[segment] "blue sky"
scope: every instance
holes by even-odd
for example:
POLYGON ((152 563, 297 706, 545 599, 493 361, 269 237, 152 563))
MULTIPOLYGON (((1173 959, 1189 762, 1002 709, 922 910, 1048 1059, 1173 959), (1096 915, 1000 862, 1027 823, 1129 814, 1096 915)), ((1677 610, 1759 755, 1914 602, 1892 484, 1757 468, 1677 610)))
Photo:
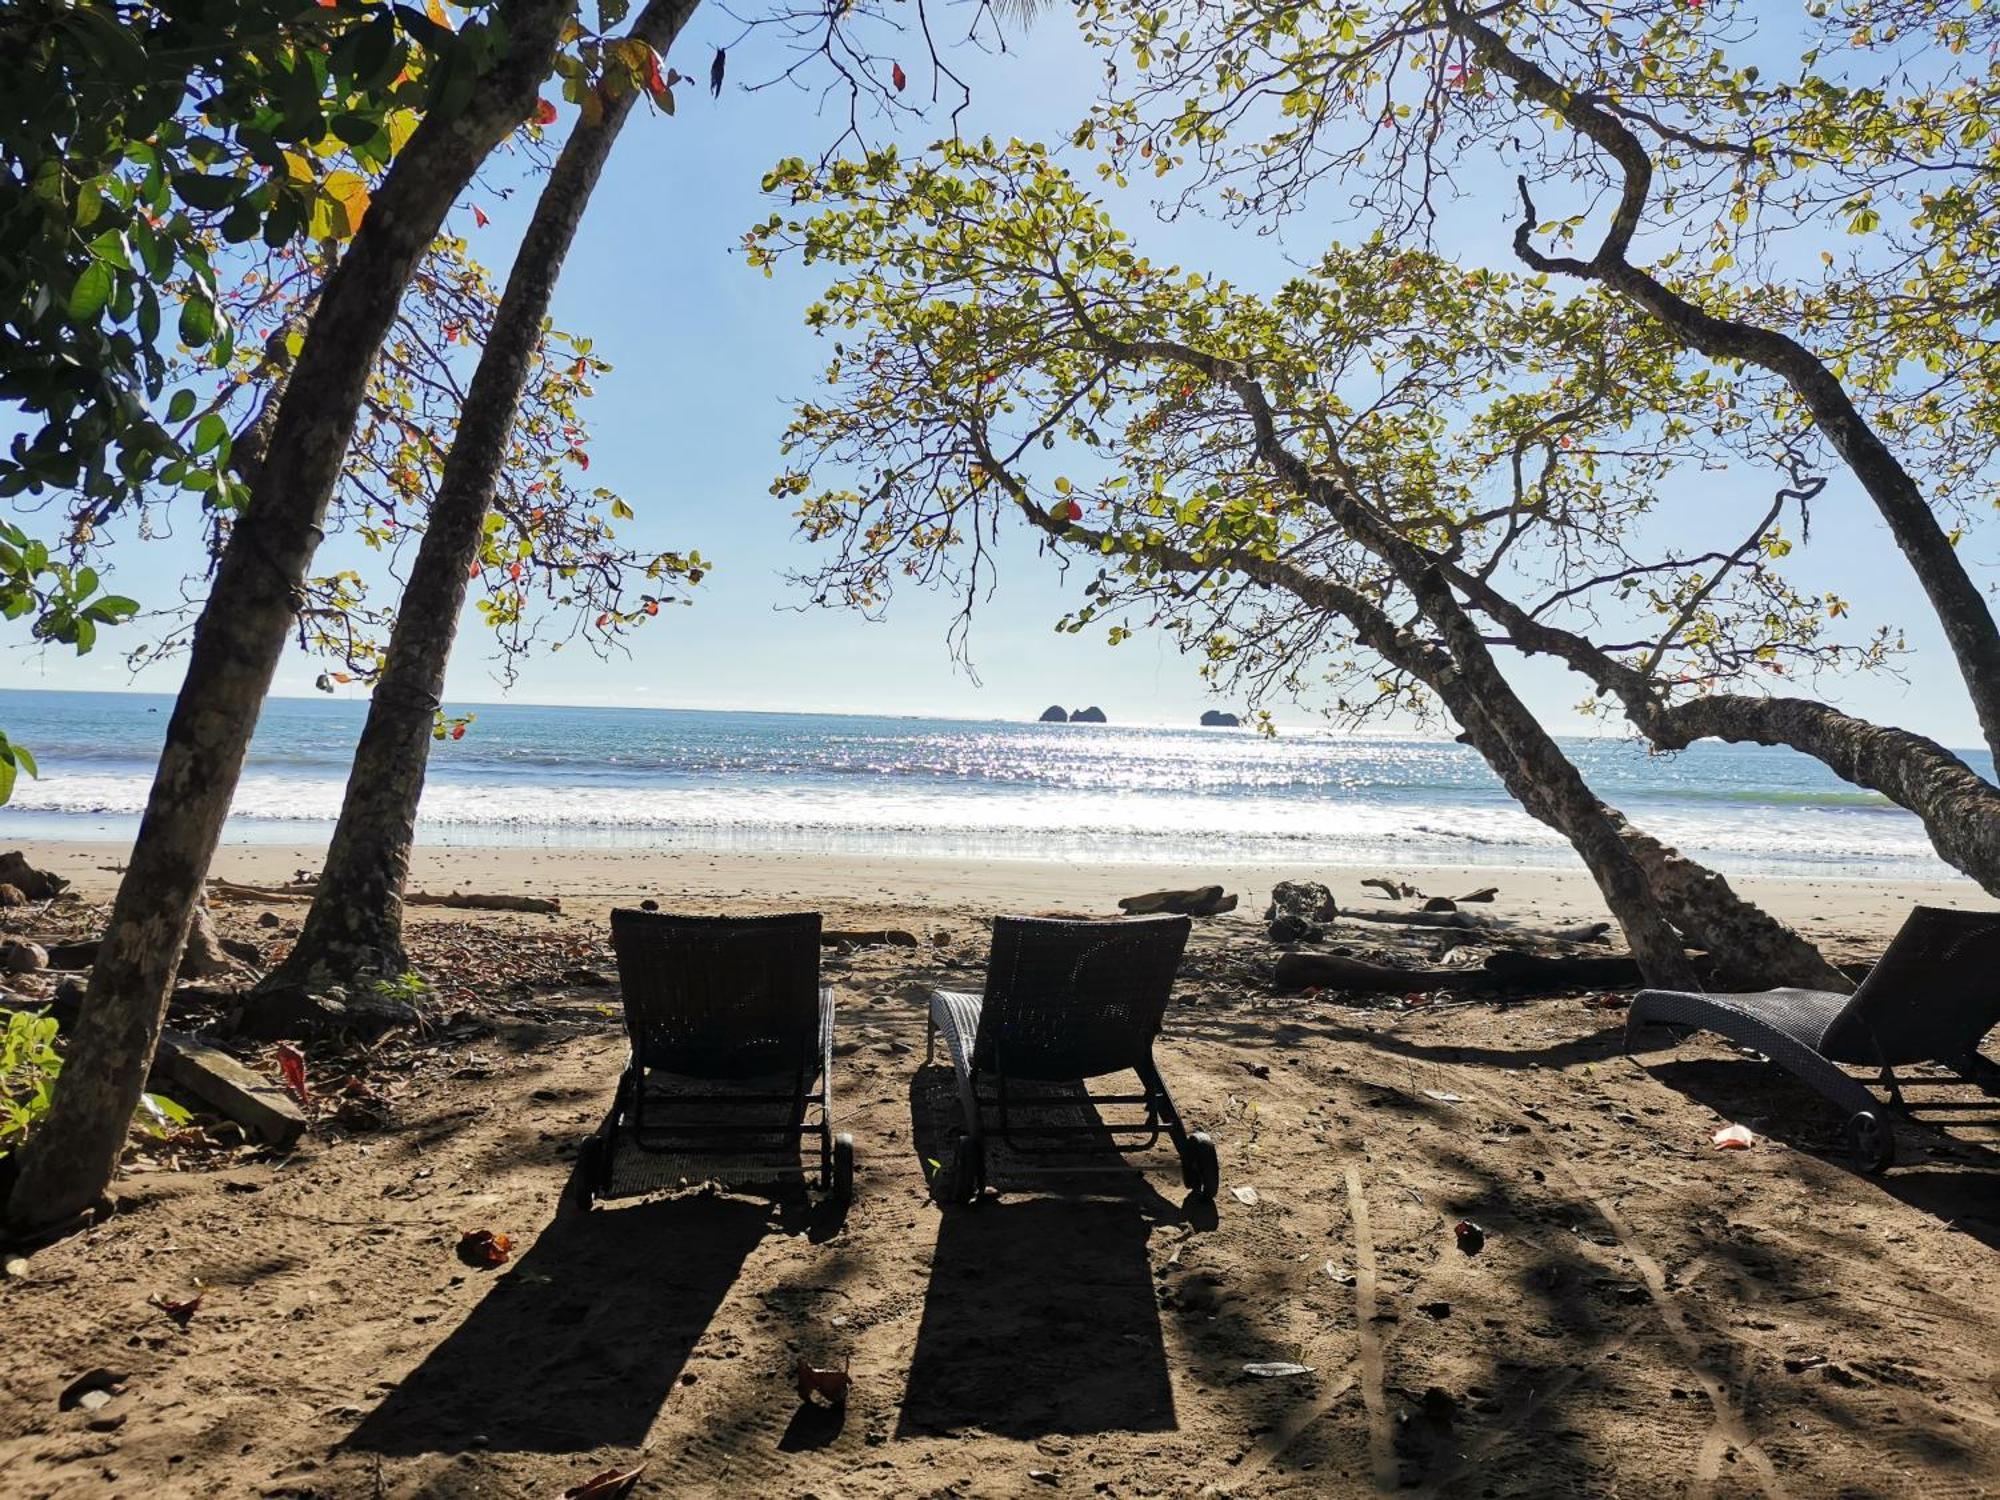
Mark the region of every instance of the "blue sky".
MULTIPOLYGON (((1144 633, 1113 650, 1098 631, 1062 637, 1051 626, 1074 600, 1048 562, 1021 545, 1002 552, 998 593, 980 612, 971 637, 979 684, 951 661, 944 639, 954 602, 905 591, 880 624, 833 612, 800 613, 782 574, 811 562, 783 503, 767 495, 791 399, 811 392, 828 351, 799 320, 821 279, 795 270, 766 281, 733 253, 744 227, 772 211, 757 182, 779 156, 818 153, 844 106, 783 85, 753 94, 739 87, 781 67, 774 37, 731 46, 731 85, 712 103, 705 88, 682 86, 676 116, 635 116, 599 189, 556 297, 558 325, 591 336, 615 368, 591 406, 593 476, 623 494, 640 512, 627 534, 644 546, 697 548, 716 563, 693 608, 666 612, 634 638, 631 657, 601 661, 574 651, 530 662, 510 695, 515 701, 1033 717, 1048 703, 1099 704, 1120 723, 1186 722, 1212 703, 1193 669, 1164 638, 1144 633)), ((1812 542, 1794 555, 1800 577, 1850 598, 1860 619, 1902 624, 1913 648, 1905 683, 1889 679, 1826 685, 1845 705, 1961 745, 1976 742, 1973 720, 1922 599, 1883 527, 1852 486, 1837 479, 1817 506, 1812 542)), ((966 130, 1054 141, 1067 136, 1091 100, 1098 69, 1060 8, 1004 57, 961 47, 950 56, 974 86, 966 130)), ((1261 286, 1319 247, 1312 222, 1293 223, 1285 240, 1195 218, 1151 224, 1136 193, 1120 218, 1149 254, 1261 286)), ((0 686, 174 689, 179 669, 165 666, 133 678, 115 634, 85 659, 11 643, 0 655, 0 686)), ((172 598, 196 554, 191 526, 180 540, 117 548, 116 586, 149 602, 172 598)), ((1673 507, 1671 526, 1736 528, 1769 498, 1766 477, 1701 475, 1699 491, 1673 507)), ((492 190, 473 194, 493 220, 485 230, 458 216, 476 254, 502 275, 534 187, 529 182, 504 203, 492 190)), ((449 680, 456 702, 493 701, 501 692, 480 628, 469 619, 449 680)), ((1450 250, 1491 264, 1508 265, 1508 204, 1495 201, 1490 215, 1467 210, 1450 250)), ((1523 663, 1516 678, 1539 712, 1566 729, 1582 683, 1549 668, 1523 663)), ((669 62, 704 79, 714 44, 735 41, 737 24, 705 7, 669 62)), ((292 650, 280 670, 278 693, 308 695, 320 666, 292 650)), ((907 45, 912 97, 929 89, 914 38, 907 45)), ((921 144, 943 130, 941 121, 900 130, 906 144, 921 144)), ((1984 547, 1974 576, 1991 578, 1984 547)))

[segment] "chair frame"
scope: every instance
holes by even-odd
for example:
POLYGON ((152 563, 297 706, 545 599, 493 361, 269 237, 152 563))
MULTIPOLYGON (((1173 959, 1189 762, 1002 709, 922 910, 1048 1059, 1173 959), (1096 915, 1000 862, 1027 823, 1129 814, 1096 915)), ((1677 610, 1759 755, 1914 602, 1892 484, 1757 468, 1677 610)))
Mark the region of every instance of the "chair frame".
POLYGON ((1040 1068, 1010 1071, 997 1017, 1010 999, 994 961, 989 961, 986 992, 976 1000, 980 1017, 970 1036, 958 1021, 975 997, 952 991, 934 991, 927 1028, 926 1066, 933 1064, 941 1031, 954 1067, 963 1122, 962 1143, 952 1167, 940 1171, 940 1196, 949 1202, 976 1199, 984 1185, 986 1141, 994 1137, 1021 1154, 1042 1157, 1087 1154, 1107 1143, 1122 1155, 1152 1149, 1165 1132, 1181 1160, 1184 1184, 1196 1194, 1212 1198, 1219 1184, 1214 1144, 1204 1131, 1190 1130, 1151 1052, 1191 924, 1186 917, 1155 917, 1099 922, 1038 918, 995 918, 993 951, 996 957, 1007 943, 1044 944, 1085 936, 1154 946, 1172 955, 1155 1014, 1132 1055, 1107 1068, 1059 1078, 1040 1068), (1084 1087, 1082 1100, 1019 1098, 1009 1094, 1009 1080, 1080 1083, 1128 1070, 1138 1075, 1140 1093, 1094 1094, 1084 1087), (1062 1123, 1033 1117, 1082 1106, 1144 1107, 1143 1122, 1062 1123))
POLYGON ((627 1027, 632 1044, 607 1120, 583 1143, 578 1164, 578 1197, 586 1208, 613 1183, 616 1153, 629 1127, 630 1145, 644 1152, 698 1157, 734 1155, 762 1137, 776 1149, 785 1141, 818 1137, 818 1186, 844 1200, 852 1194, 853 1137, 833 1132, 832 1070, 835 1005, 833 986, 816 981, 821 919, 817 912, 753 917, 704 917, 621 909, 611 913, 627 1027), (810 1032, 801 1025, 791 1062, 749 1078, 790 1076, 790 1087, 766 1091, 692 1089, 680 1086, 688 1080, 716 1082, 741 1076, 737 1072, 667 1066, 645 1040, 631 995, 649 963, 672 962, 676 937, 755 939, 767 944, 811 948, 818 1016, 810 1032), (788 1105, 785 1119, 753 1123, 719 1119, 704 1109, 788 1105), (648 1120, 649 1094, 653 1111, 669 1110, 673 1119, 648 1120), (657 1084, 673 1085, 663 1096, 657 1084))
POLYGON ((1892 1029, 1895 1006, 1925 981, 1925 970, 1956 958, 1969 942, 2000 942, 2000 913, 1955 911, 1917 905, 1870 972, 1849 996, 1822 991, 1776 989, 1748 995, 1703 995, 1690 992, 1643 990, 1635 998, 1625 1020, 1624 1051, 1633 1052, 1647 1026, 1665 1026, 1681 1034, 1705 1028, 1762 1053, 1849 1115, 1843 1133, 1848 1149, 1868 1173, 1886 1169, 1895 1160, 1895 1131, 1868 1083, 1846 1071, 1849 1066, 1876 1069, 1875 1084, 1887 1090, 1890 1107, 1910 1118, 1915 1108, 1906 1098, 1895 1065, 1936 1060, 1989 1095, 2000 1094, 2000 1068, 1979 1055, 1980 1037, 1973 1037, 1961 1053, 1930 1058, 1916 1055, 1925 1048, 1899 1045, 1892 1029), (1790 1030, 1777 1022, 1788 1012, 1819 1010, 1825 1021, 1808 1041, 1812 1028, 1799 1022, 1790 1030))

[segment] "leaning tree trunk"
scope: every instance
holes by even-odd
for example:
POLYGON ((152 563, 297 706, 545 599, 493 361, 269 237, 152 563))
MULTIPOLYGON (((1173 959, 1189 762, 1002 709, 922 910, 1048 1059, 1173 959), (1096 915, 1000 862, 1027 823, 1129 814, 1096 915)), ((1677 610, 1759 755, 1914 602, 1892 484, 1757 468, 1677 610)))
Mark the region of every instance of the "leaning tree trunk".
POLYGON ((1440 577, 1433 573, 1415 583, 1419 606, 1441 633, 1455 669, 1433 685, 1506 787, 1527 810, 1565 835, 1586 865, 1648 983, 1663 988, 1700 989, 1683 942, 1612 817, 1559 746, 1517 696, 1440 577))
POLYGON ((501 0, 506 52, 476 82, 465 106, 453 116, 428 115, 394 162, 344 257, 327 282, 271 432, 249 507, 232 534, 202 613, 144 817, 109 922, 49 1115, 23 1148, 20 1174, 6 1207, 10 1225, 25 1232, 67 1222, 100 1198, 113 1173, 151 1064, 176 966, 261 706, 302 598, 301 591, 353 428, 367 376, 409 277, 452 203, 490 151, 529 115, 571 9, 565 0, 501 0))
MULTIPOLYGON (((322 986, 402 973, 408 966, 402 939, 403 901, 434 723, 468 585, 531 364, 557 280, 603 166, 638 96, 628 88, 607 101, 596 123, 578 122, 546 182, 518 252, 466 399, 391 635, 383 672, 374 689, 333 838, 298 942, 263 987, 322 986)), ((665 53, 699 0, 652 0, 634 22, 630 35, 665 53)))
POLYGON ((1599 96, 1571 86, 1513 47, 1480 17, 1452 0, 1445 7, 1445 26, 1520 96, 1559 116, 1617 163, 1618 201, 1604 240, 1590 261, 1541 254, 1531 244, 1537 216, 1530 211, 1517 229, 1514 251, 1533 270, 1594 280, 1652 316, 1686 346, 1719 361, 1738 361, 1764 368, 1787 383, 1874 503, 1925 592, 1955 658, 1989 749, 2000 758, 2000 631, 1986 597, 1912 475, 1854 403, 1840 377, 1809 347, 1778 329, 1716 315, 1688 300, 1627 258, 1651 194, 1656 167, 1635 128, 1599 96))

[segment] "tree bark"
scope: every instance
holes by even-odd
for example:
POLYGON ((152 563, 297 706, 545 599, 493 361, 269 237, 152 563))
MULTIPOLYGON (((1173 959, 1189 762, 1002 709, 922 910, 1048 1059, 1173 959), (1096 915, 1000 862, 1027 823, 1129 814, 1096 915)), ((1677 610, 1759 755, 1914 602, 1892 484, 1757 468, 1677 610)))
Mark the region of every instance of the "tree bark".
MULTIPOLYGON (((404 972, 409 967, 402 939, 404 896, 435 719, 466 593, 532 361, 561 269, 600 174, 638 95, 627 89, 606 100, 596 123, 577 122, 542 191, 518 252, 467 396, 390 637, 384 668, 373 692, 333 837, 299 940, 265 986, 318 988, 404 972)), ((699 0, 652 0, 634 21, 630 35, 665 53, 699 0)))
POLYGON ((23 1148, 20 1174, 8 1202, 8 1222, 22 1233, 67 1220, 100 1199, 112 1176, 154 1055, 177 963, 259 712, 294 618, 371 367, 414 267, 456 197, 491 150, 529 115, 571 9, 565 0, 503 0, 495 14, 504 27, 505 51, 476 81, 465 107, 452 116, 427 115, 392 166, 340 263, 328 280, 272 428, 249 507, 232 532, 193 637, 187 673, 170 720, 162 756, 50 1113, 23 1148))
POLYGON ((2000 626, 1915 480, 1855 405, 1840 380, 1810 348, 1778 330, 1715 316, 1676 293, 1626 257, 1650 195, 1654 164, 1638 136, 1616 116, 1510 47, 1505 38, 1453 2, 1446 5, 1446 26, 1528 101, 1555 113, 1612 157, 1618 165, 1620 197, 1605 238, 1591 260, 1545 255, 1531 245, 1535 214, 1528 213, 1515 236, 1515 253, 1535 270, 1597 281, 1650 314, 1689 347, 1717 360, 1742 360, 1772 372, 1790 385, 1872 500, 1923 587, 1954 655, 1989 748, 2000 758, 2000 626))
POLYGON ((1539 620, 1472 573, 1447 565, 1445 570, 1481 612, 1491 617, 1522 652, 1552 655, 1619 700, 1629 722, 1656 748, 1680 750, 1703 738, 1788 747, 1813 757, 1845 780, 1878 792, 1919 818, 1940 857, 2000 897, 2000 791, 1944 746, 1914 732, 1865 721, 1813 699, 1718 693, 1676 704, 1666 701, 1656 680, 1606 653, 1584 637, 1539 620))

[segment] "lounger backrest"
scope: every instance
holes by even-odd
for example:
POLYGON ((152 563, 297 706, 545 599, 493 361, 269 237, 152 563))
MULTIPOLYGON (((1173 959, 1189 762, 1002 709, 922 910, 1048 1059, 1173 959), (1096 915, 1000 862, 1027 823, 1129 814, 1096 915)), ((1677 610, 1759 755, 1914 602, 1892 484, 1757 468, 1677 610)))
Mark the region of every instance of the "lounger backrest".
POLYGON ((620 909, 610 915, 628 1028, 637 1061, 646 1067, 705 1077, 743 1077, 792 1067, 816 1048, 819 1024, 818 986, 821 916, 816 913, 753 917, 703 917, 620 909))
POLYGON ((976 1068, 1001 1067, 1007 1075, 1035 1079, 1088 1078, 1134 1066, 1147 1058, 1158 1031, 1192 923, 1185 917, 1155 917, 1100 922, 1006 917, 996 918, 974 1057, 976 1068))
POLYGON ((1822 1040, 1825 1053, 1876 1062, 1876 1045, 1882 1050, 1879 1060, 1893 1065, 1926 1060, 1959 1060, 1976 1049, 1982 1038, 2000 1022, 2000 912, 1960 911, 1917 906, 1822 1040))

